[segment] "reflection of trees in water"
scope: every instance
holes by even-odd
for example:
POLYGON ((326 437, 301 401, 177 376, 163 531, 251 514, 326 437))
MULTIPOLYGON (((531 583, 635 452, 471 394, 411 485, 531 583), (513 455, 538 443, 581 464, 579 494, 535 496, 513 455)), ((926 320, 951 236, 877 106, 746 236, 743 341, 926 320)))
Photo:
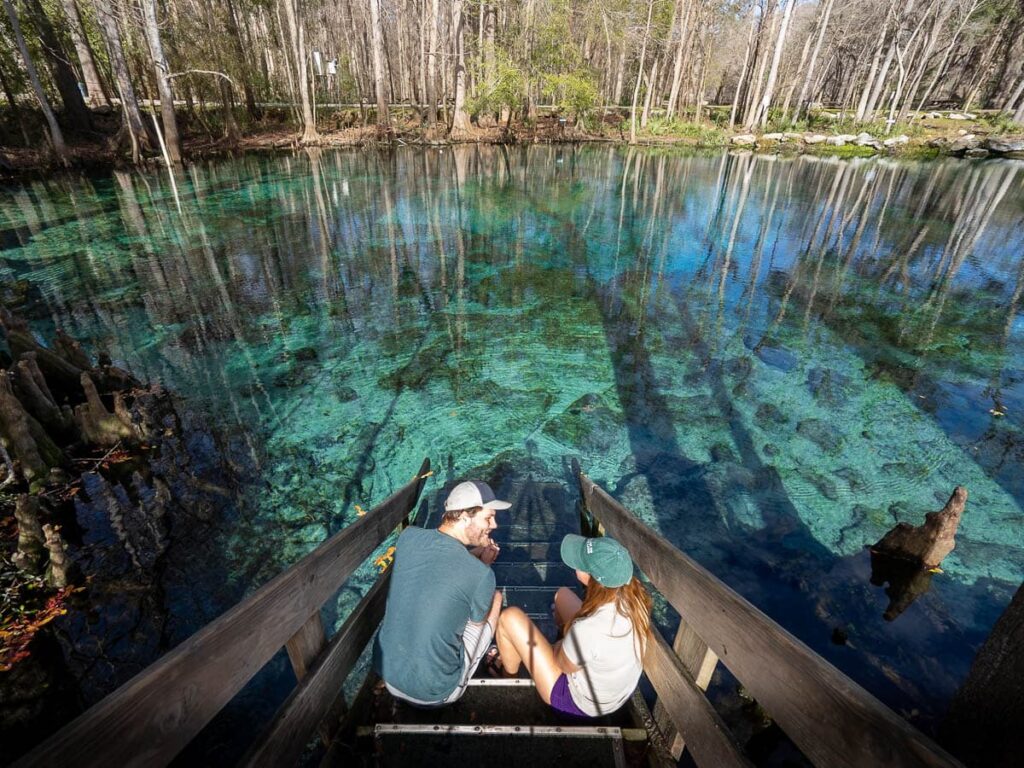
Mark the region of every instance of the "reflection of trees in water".
MULTIPOLYGON (((94 336, 143 377, 158 378, 222 409, 222 416, 245 434, 256 457, 267 431, 288 421, 279 403, 315 396, 321 376, 359 375, 374 387, 382 375, 396 386, 374 411, 360 414, 377 427, 352 433, 353 456, 393 439, 388 422, 399 393, 444 376, 456 401, 473 398, 487 355, 513 355, 518 350, 493 348, 494 310, 507 311, 510 326, 528 316, 553 352, 575 344, 562 330, 565 298, 596 297, 623 371, 637 361, 633 345, 663 336, 712 371, 732 338, 810 345, 821 321, 871 363, 886 367, 908 391, 950 369, 981 370, 996 406, 1015 369, 1011 327, 1024 289, 1024 270, 994 233, 1007 231, 1019 173, 1012 164, 862 162, 750 155, 687 156, 628 148, 470 146, 384 153, 311 151, 285 156, 253 156, 178 171, 179 214, 165 176, 116 173, 111 180, 67 177, 22 187, 0 197, 0 216, 21 223, 8 239, 27 244, 34 270, 57 277, 37 282, 39 315, 79 336, 94 336), (46 237, 60 223, 63 246, 32 250, 33 239, 46 237), (379 370, 365 370, 357 345, 380 350, 379 370), (952 324, 971 344, 962 352, 948 346, 952 324)), ((1019 443, 1005 427, 993 425, 982 439, 996 447, 986 465, 1006 478, 1021 464, 1019 443)), ((638 409, 657 406, 657 373, 652 364, 633 394, 638 409)), ((650 428, 656 442, 669 441, 673 415, 668 405, 654 414, 669 424, 650 428)), ((728 422, 730 393, 722 382, 715 402, 728 422)), ((373 469, 368 464, 346 478, 350 487, 373 469)))

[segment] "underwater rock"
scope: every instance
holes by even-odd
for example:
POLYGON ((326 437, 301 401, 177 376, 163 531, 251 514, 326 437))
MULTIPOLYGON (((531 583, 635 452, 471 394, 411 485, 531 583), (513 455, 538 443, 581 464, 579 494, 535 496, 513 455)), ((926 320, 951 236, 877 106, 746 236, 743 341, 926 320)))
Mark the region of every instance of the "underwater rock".
POLYGON ((798 423, 796 429, 797 433, 814 443, 826 453, 833 454, 839 451, 843 444, 843 438, 834 427, 818 419, 810 418, 798 423))
POLYGON ((767 346, 758 346, 755 350, 755 354, 766 364, 779 370, 787 373, 795 368, 798 364, 798 359, 795 354, 785 349, 767 346))
POLYGON ((852 492, 856 493, 865 489, 866 485, 865 481, 862 475, 852 468, 845 468, 841 468, 833 472, 833 474, 846 482, 852 492))
POLYGON ((623 420, 622 416, 605 406, 599 395, 587 394, 576 400, 561 414, 547 421, 542 430, 552 438, 567 446, 571 446, 586 454, 601 454, 610 450, 622 428, 623 420))
POLYGON ((729 376, 741 380, 746 379, 753 370, 753 363, 748 356, 733 358, 726 362, 723 367, 724 372, 729 376))
POLYGON ((848 399, 848 392, 849 378, 829 369, 813 368, 808 371, 806 383, 810 392, 819 402, 830 407, 835 407, 840 405, 848 399))
POLYGON ((296 350, 292 353, 295 359, 299 361, 312 361, 318 359, 318 353, 316 349, 312 347, 304 347, 296 350))
POLYGON ((772 457, 777 456, 780 452, 779 448, 773 444, 767 443, 763 446, 762 451, 765 456, 772 457))
POLYGON ((334 397, 340 402, 350 402, 358 399, 359 397, 358 392, 351 387, 344 385, 339 385, 334 390, 334 397))
POLYGON ((756 410, 754 418, 756 424, 763 429, 767 429, 771 427, 785 424, 788 422, 788 418, 778 407, 771 403, 762 403, 756 410))
POLYGON ((904 522, 899 523, 871 548, 872 553, 888 557, 911 561, 923 569, 937 568, 943 560, 955 547, 955 535, 963 513, 968 495, 967 489, 958 485, 941 511, 926 513, 924 524, 916 527, 904 522))
POLYGON ((848 641, 848 634, 844 629, 837 627, 833 629, 831 636, 831 642, 836 645, 846 645, 848 641))
POLYGON ((836 485, 832 480, 817 473, 806 469, 800 469, 796 472, 803 480, 817 489, 820 494, 830 501, 837 501, 839 497, 836 485))
POLYGON ((737 462, 738 459, 731 446, 724 443, 717 443, 711 447, 710 452, 711 458, 713 462, 737 462))

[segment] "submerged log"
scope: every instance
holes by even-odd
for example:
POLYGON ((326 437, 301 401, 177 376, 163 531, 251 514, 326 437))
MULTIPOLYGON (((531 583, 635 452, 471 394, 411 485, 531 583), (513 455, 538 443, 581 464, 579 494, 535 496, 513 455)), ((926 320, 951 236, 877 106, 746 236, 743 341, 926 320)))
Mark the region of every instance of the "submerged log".
POLYGON ((947 717, 941 729, 942 742, 969 765, 986 766, 1008 766, 1018 764, 1024 751, 1024 729, 1021 722, 1024 709, 1024 586, 1022 584, 977 655, 965 681, 954 697, 947 717))
POLYGON ((871 549, 873 554, 906 560, 916 563, 923 569, 937 568, 955 546, 955 536, 968 496, 967 489, 958 485, 943 509, 937 512, 931 512, 926 515, 924 524, 916 526, 901 522, 892 529, 878 542, 871 549))
POLYGON ((44 532, 39 520, 39 498, 25 494, 21 494, 16 501, 15 512, 15 517, 18 524, 18 536, 17 549, 10 559, 20 569, 35 574, 41 574, 46 556, 46 540, 44 532))

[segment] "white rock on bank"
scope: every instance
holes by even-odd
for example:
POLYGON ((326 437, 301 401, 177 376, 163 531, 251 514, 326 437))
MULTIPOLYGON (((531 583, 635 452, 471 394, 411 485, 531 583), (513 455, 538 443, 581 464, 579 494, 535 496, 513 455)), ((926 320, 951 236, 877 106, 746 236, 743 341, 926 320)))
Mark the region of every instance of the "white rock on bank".
POLYGON ((761 136, 760 139, 766 141, 781 141, 784 137, 783 133, 774 132, 772 133, 766 133, 761 136))
POLYGON ((966 120, 969 118, 965 114, 953 112, 948 114, 948 119, 955 120, 966 120))
POLYGON ((894 147, 895 146, 907 144, 909 141, 909 137, 905 135, 901 135, 899 136, 889 138, 883 141, 883 145, 888 148, 894 147))
POLYGON ((750 146, 756 144, 756 137, 751 134, 742 134, 731 137, 731 143, 740 146, 750 146))
POLYGON ((985 147, 993 152, 1000 153, 1024 153, 1024 137, 989 137, 985 143, 985 147))
POLYGON ((811 134, 803 137, 803 141, 807 144, 812 145, 823 143, 827 140, 827 136, 820 134, 811 134))
POLYGON ((832 146, 841 147, 845 145, 846 143, 844 136, 831 136, 826 139, 827 145, 832 146))
POLYGON ((882 147, 881 143, 869 134, 865 132, 861 132, 855 139, 854 142, 857 146, 866 147, 870 147, 875 149, 879 149, 882 147))
POLYGON ((955 153, 972 150, 978 148, 980 144, 978 137, 973 134, 968 134, 958 138, 949 144, 948 150, 955 153))

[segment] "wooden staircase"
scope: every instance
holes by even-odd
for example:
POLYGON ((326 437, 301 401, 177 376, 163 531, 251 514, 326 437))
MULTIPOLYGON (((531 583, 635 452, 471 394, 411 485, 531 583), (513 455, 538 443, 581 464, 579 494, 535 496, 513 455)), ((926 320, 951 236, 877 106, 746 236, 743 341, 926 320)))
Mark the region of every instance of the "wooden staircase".
POLYGON ((511 479, 497 485, 498 496, 515 502, 495 536, 503 549, 494 570, 509 605, 519 605, 554 639, 550 605, 557 586, 574 586, 574 574, 561 563, 557 547, 564 533, 610 534, 623 544, 649 581, 684 618, 671 645, 656 631, 644 659, 644 672, 657 697, 652 716, 638 691, 620 712, 597 722, 568 723, 541 702, 530 680, 475 679, 460 702, 442 709, 419 710, 390 698, 370 675, 351 704, 343 699, 342 687, 383 617, 390 571, 385 570, 331 639, 326 637, 320 611, 351 575, 396 529, 408 525, 429 472, 428 460, 406 486, 115 691, 14 764, 18 766, 166 766, 283 646, 296 674, 296 687, 242 760, 242 765, 285 766, 308 762, 308 745, 318 737, 328 745, 323 765, 447 765, 459 760, 482 766, 607 765, 675 764, 684 749, 698 766, 738 766, 750 764, 704 693, 716 664, 724 663, 812 763, 821 766, 957 766, 956 760, 630 513, 572 464, 579 482, 580 506, 561 485, 511 479))
MULTIPOLYGON (((643 765, 651 744, 636 704, 646 710, 641 697, 618 713, 584 723, 556 712, 542 701, 524 667, 516 679, 493 679, 481 667, 459 702, 439 709, 418 709, 396 699, 377 684, 369 695, 369 704, 359 707, 359 718, 340 733, 321 766, 434 766, 450 764, 520 767, 526 762, 541 765, 616 767, 643 765)), ((561 486, 519 479, 498 486, 496 495, 513 503, 510 513, 499 512, 493 539, 502 549, 493 567, 498 586, 504 595, 504 606, 519 606, 553 643, 559 632, 552 615, 553 594, 560 586, 578 587, 574 571, 561 562, 559 548, 564 534, 580 532, 580 519, 574 503, 561 486)))

